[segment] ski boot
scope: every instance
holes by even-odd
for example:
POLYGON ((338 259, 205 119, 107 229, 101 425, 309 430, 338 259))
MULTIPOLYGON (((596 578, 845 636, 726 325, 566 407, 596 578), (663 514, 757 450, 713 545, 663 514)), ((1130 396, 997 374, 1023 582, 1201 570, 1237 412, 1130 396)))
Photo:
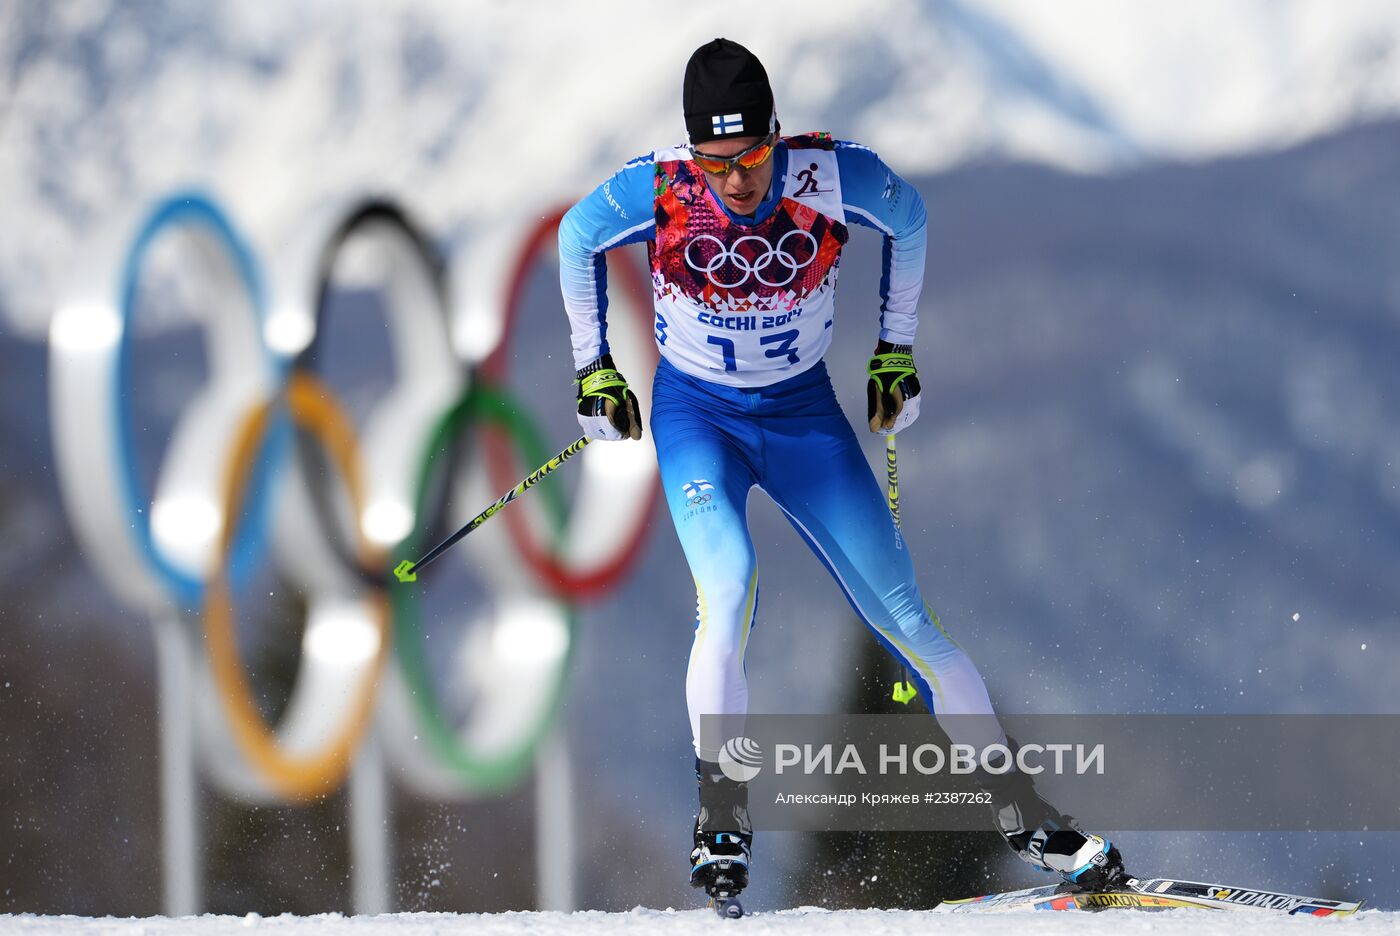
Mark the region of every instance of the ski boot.
POLYGON ((723 774, 718 764, 696 760, 696 771, 699 790, 699 808, 694 827, 694 848, 691 854, 690 886, 704 889, 717 913, 722 917, 737 918, 744 914, 738 896, 747 885, 752 841, 752 829, 747 806, 747 785, 731 780, 723 774))
POLYGON ((979 786, 991 796, 991 806, 997 829, 1018 856, 1036 868, 1059 875, 1065 882, 1090 891, 1109 890, 1129 879, 1120 852, 1106 838, 1083 832, 1072 817, 1061 813, 1039 795, 1029 775, 1014 771, 997 776, 980 770, 975 778, 979 786))

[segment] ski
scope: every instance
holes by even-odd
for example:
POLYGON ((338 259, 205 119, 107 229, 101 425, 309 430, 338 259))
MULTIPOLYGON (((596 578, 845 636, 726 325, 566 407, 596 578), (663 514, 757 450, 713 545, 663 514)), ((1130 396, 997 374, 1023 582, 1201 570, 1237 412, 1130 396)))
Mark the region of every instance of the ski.
POLYGON ((941 902, 932 912, 996 912, 1128 909, 1147 910, 1188 909, 1255 911, 1316 916, 1342 916, 1354 914, 1361 908, 1362 902, 1338 901, 1255 889, 1161 878, 1145 879, 1129 878, 1123 885, 1104 891, 1088 891, 1069 884, 1052 885, 941 902))

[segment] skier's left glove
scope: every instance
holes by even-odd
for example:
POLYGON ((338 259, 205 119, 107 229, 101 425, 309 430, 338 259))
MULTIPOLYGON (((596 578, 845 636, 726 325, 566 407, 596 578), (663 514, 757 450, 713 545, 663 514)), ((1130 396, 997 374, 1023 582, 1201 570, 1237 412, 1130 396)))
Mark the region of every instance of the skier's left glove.
POLYGON ((880 340, 868 366, 869 381, 867 387, 869 427, 872 432, 887 435, 901 431, 913 423, 918 417, 920 410, 920 384, 913 358, 911 345, 896 345, 880 340))
POLYGON ((578 389, 577 410, 579 423, 588 437, 613 441, 629 438, 637 441, 642 435, 642 423, 639 415, 640 407, 636 397, 621 374, 616 370, 610 355, 606 354, 576 373, 578 389))

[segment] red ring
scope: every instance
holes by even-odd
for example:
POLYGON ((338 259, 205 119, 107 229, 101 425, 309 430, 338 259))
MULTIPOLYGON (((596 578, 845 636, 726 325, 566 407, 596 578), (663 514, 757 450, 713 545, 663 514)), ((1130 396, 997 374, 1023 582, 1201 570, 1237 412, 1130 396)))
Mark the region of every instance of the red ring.
MULTIPOLYGON (((556 597, 568 600, 593 600, 614 587, 636 559, 656 512, 660 482, 659 471, 647 493, 649 506, 617 557, 588 574, 577 574, 565 566, 551 549, 535 541, 521 511, 502 511, 507 528, 525 563, 556 597)), ((482 363, 480 373, 493 384, 504 385, 507 376, 508 348, 523 298, 527 276, 556 232, 565 210, 560 208, 545 216, 526 239, 515 264, 508 292, 501 339, 495 350, 482 363)), ((517 483, 522 467, 514 459, 514 450, 499 428, 489 427, 483 429, 487 466, 493 489, 505 490, 517 483)), ((644 327, 652 327, 649 313, 652 297, 649 281, 632 262, 610 264, 609 274, 616 274, 635 305, 644 327)), ((654 361, 660 358, 653 343, 647 343, 654 361)))

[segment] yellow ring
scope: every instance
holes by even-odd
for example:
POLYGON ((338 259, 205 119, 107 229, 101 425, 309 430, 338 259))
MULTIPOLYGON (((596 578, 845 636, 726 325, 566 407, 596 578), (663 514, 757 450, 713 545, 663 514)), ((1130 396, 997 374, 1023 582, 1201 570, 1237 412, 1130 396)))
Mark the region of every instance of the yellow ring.
MULTIPOLYGON (((308 755, 291 755, 283 750, 275 730, 268 725, 257 708, 236 641, 232 600, 225 571, 227 552, 231 547, 249 476, 277 401, 273 399, 254 408, 240 425, 222 497, 224 523, 214 575, 207 585, 203 612, 211 669, 236 742, 248 759, 279 794, 289 798, 306 799, 334 791, 346 777, 353 752, 371 722, 380 672, 389 648, 391 630, 388 602, 382 589, 370 595, 379 639, 374 662, 357 688, 357 700, 339 733, 321 750, 308 755)), ((363 490, 353 426, 327 388, 308 373, 296 371, 289 380, 285 400, 294 425, 308 431, 321 442, 345 480, 356 518, 362 515, 363 490)), ((379 568, 384 558, 367 543, 356 524, 357 551, 365 568, 379 568)))

